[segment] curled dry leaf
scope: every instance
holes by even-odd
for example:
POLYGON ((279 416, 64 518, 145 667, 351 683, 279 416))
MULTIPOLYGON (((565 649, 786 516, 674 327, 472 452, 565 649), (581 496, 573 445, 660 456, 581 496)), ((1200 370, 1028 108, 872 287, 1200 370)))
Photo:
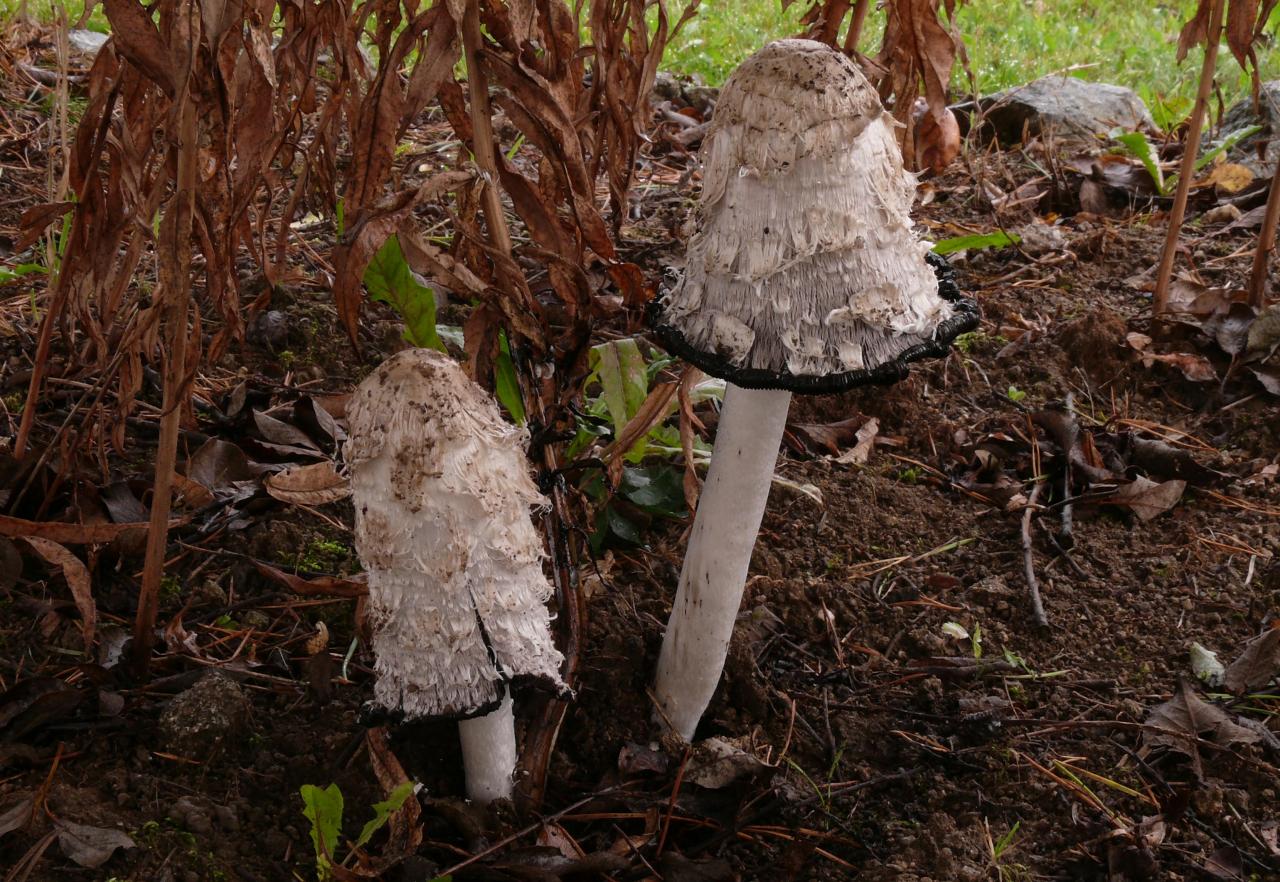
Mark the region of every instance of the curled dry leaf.
POLYGON ((61 568, 64 577, 71 591, 82 620, 81 626, 86 650, 92 649, 97 619, 96 604, 93 597, 90 574, 85 564, 65 547, 51 540, 35 537, 27 537, 26 543, 48 563, 61 568))
POLYGON ((1119 487, 1107 501, 1111 504, 1127 507, 1142 521, 1148 521, 1171 509, 1181 500, 1186 488, 1186 480, 1174 480, 1158 483, 1143 477, 1137 477, 1132 483, 1119 487))
POLYGON ((961 136, 959 126, 954 113, 950 108, 943 108, 937 113, 929 111, 926 104, 919 116, 915 133, 915 153, 917 166, 920 171, 929 171, 936 175, 941 174, 959 154, 961 145, 961 136))
POLYGON ((121 830, 81 824, 58 818, 54 823, 60 847, 66 856, 80 866, 91 869, 99 867, 112 857, 115 851, 121 848, 130 849, 136 847, 134 841, 121 830))
POLYGON ((1152 709, 1144 723, 1143 741, 1146 746, 1162 746, 1191 757, 1197 777, 1202 777, 1203 770, 1198 748, 1201 739, 1223 746, 1254 743, 1261 739, 1257 733, 1234 722, 1223 709, 1201 699, 1187 681, 1182 681, 1174 697, 1152 709))
POLYGON ((1242 653, 1225 671, 1224 683, 1231 692, 1238 694, 1263 688, 1274 678, 1280 675, 1280 628, 1273 627, 1249 642, 1242 653))
POLYGON ((1142 357, 1144 365, 1149 367, 1152 362, 1159 362, 1171 365, 1181 371, 1185 378, 1193 382, 1218 382, 1218 375, 1209 360, 1202 356, 1189 353, 1174 353, 1162 354, 1147 352, 1143 352, 1142 357))
POLYGON ((856 432, 855 437, 856 442, 854 446, 836 458, 836 462, 843 464, 854 464, 861 465, 866 463, 874 446, 879 430, 879 420, 873 416, 856 432))
POLYGON ((269 476, 265 483, 268 494, 280 501, 295 505, 317 506, 345 499, 351 492, 348 480, 337 472, 331 460, 294 468, 269 476))
POLYGON ((8 833, 25 826, 32 818, 34 809, 34 794, 28 791, 10 794, 0 808, 0 838, 8 833))

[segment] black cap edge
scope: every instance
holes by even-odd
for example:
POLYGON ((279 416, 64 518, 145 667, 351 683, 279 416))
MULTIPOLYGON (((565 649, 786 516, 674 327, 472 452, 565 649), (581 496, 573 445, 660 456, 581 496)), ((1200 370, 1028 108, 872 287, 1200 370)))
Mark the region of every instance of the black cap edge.
POLYGON ((944 258, 931 252, 925 256, 935 271, 939 284, 939 295, 954 306, 954 314, 937 327, 933 338, 906 349, 894 359, 878 366, 828 375, 802 375, 736 366, 689 343, 681 331, 663 322, 660 301, 656 298, 647 306, 647 319, 654 333, 665 349, 709 374, 748 389, 786 390, 799 394, 833 394, 866 385, 895 383, 907 377, 909 363, 927 358, 946 357, 956 336, 978 328, 982 314, 976 300, 962 294, 955 278, 955 271, 944 258))

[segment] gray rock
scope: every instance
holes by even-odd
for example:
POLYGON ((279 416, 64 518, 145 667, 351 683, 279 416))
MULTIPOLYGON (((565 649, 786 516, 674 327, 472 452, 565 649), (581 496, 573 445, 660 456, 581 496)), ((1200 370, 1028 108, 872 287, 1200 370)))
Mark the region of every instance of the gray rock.
POLYGON ((1049 132, 1059 141, 1094 142, 1099 135, 1105 136, 1116 126, 1128 130, 1144 127, 1154 128, 1154 122, 1142 99, 1132 89, 1103 83, 1094 83, 1072 77, 1048 76, 1019 87, 995 94, 982 100, 987 127, 1000 143, 1007 146, 1021 143, 1024 128, 1031 137, 1049 132))
POLYGON ((1231 134, 1255 124, 1264 126, 1260 132, 1239 142, 1231 151, 1230 158, 1248 167, 1259 176, 1271 175, 1280 156, 1280 139, 1274 139, 1280 131, 1280 80, 1272 80, 1262 84, 1259 97, 1260 111, 1255 113, 1252 98, 1246 98, 1232 105, 1223 116, 1218 143, 1231 134), (1265 160, 1260 161, 1258 147, 1263 142, 1267 143, 1265 160))
POLYGON ((68 32, 69 45, 73 50, 91 58, 95 56, 106 42, 110 39, 110 35, 85 29, 73 29, 68 32))
POLYGON ((165 749, 180 756, 201 759, 239 748, 250 736, 251 703, 237 683, 219 672, 211 672, 174 698, 161 716, 160 727, 165 749))

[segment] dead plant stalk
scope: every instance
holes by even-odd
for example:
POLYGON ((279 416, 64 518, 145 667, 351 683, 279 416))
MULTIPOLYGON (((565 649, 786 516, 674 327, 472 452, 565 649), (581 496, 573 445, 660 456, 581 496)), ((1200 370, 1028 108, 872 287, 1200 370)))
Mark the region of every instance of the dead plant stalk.
POLYGON ((1213 82, 1219 43, 1221 38, 1225 0, 1213 0, 1211 10, 1197 95, 1190 118, 1174 201, 1170 211, 1167 230, 1153 296, 1152 316, 1159 317, 1166 311, 1180 232, 1184 218, 1189 191, 1194 178, 1204 120, 1213 82))
MULTIPOLYGON (((163 403, 150 520, 132 648, 134 667, 143 674, 149 666, 168 536, 168 524, 183 402, 187 399, 193 377, 186 370, 186 348, 190 293, 191 239, 197 180, 198 143, 196 105, 190 88, 194 61, 192 42, 187 42, 188 49, 184 58, 177 49, 174 53, 186 75, 173 112, 176 133, 177 174, 175 194, 161 224, 160 270, 163 287, 163 314, 166 343, 163 355, 163 403)), ((199 34, 198 6, 192 0, 177 15, 186 18, 185 27, 175 21, 174 31, 185 30, 193 42, 199 34)))

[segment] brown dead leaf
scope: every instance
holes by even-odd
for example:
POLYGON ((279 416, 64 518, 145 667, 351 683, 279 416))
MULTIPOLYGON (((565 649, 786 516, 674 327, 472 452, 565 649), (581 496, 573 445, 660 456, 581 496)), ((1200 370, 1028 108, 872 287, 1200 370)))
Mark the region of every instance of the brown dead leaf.
POLYGON ((1205 357, 1191 353, 1158 353, 1144 352, 1142 358, 1144 365, 1149 367, 1151 363, 1158 362, 1171 365, 1181 371, 1185 378, 1193 382, 1218 382, 1218 376, 1211 363, 1205 357))
POLYGON ((1183 680, 1173 698, 1153 708, 1144 723, 1143 741, 1146 746, 1163 746, 1190 757, 1197 777, 1203 777, 1203 770, 1197 742, 1203 739, 1222 746, 1256 743, 1260 738, 1259 734, 1235 723, 1220 707, 1206 702, 1197 695, 1187 680, 1183 680))
POLYGON ((872 417, 858 430, 855 436, 856 442, 854 446, 836 458, 836 462, 843 464, 854 464, 861 465, 866 463, 874 446, 879 430, 879 422, 877 418, 872 417))
POLYGON ((1214 186, 1218 193, 1232 195, 1240 192, 1250 185, 1254 179, 1254 174, 1248 167, 1235 163, 1225 162, 1215 166, 1203 183, 1214 186))
POLYGON ((1238 694, 1263 688, 1280 673, 1280 627, 1272 627, 1249 642, 1240 656, 1226 668, 1223 684, 1233 693, 1238 694))
POLYGON ((60 847, 66 856, 80 866, 91 869, 99 867, 112 857, 115 851, 122 848, 129 849, 136 847, 134 841, 121 830, 81 824, 60 818, 53 821, 60 847))
POLYGON ((1119 487, 1111 497, 1106 500, 1108 503, 1129 508, 1140 520, 1146 522, 1171 509, 1181 500, 1186 487, 1186 480, 1174 480, 1157 483, 1143 477, 1137 477, 1132 483, 1119 487))
POLYGON ((97 619, 97 610, 92 590, 91 579, 88 569, 82 561, 63 546, 47 539, 27 536, 25 542, 48 563, 61 569, 82 618, 81 626, 86 650, 92 651, 97 619))
MULTIPOLYGON (((422 840, 421 808, 416 794, 411 794, 389 820, 390 837, 383 854, 383 861, 389 864, 415 852, 422 840)), ((384 728, 372 728, 366 734, 366 743, 369 749, 369 757, 385 798, 409 779, 400 762, 391 749, 384 728)))
POLYGON ((333 463, 326 461, 293 468, 271 475, 265 482, 267 493, 280 501, 295 505, 315 506, 334 502, 348 497, 351 492, 349 483, 345 477, 337 473, 333 463))
POLYGON ((960 129, 954 113, 950 108, 942 108, 940 113, 931 112, 923 98, 918 100, 919 110, 915 132, 915 152, 917 167, 921 170, 927 170, 936 175, 941 174, 959 154, 961 142, 960 129))

